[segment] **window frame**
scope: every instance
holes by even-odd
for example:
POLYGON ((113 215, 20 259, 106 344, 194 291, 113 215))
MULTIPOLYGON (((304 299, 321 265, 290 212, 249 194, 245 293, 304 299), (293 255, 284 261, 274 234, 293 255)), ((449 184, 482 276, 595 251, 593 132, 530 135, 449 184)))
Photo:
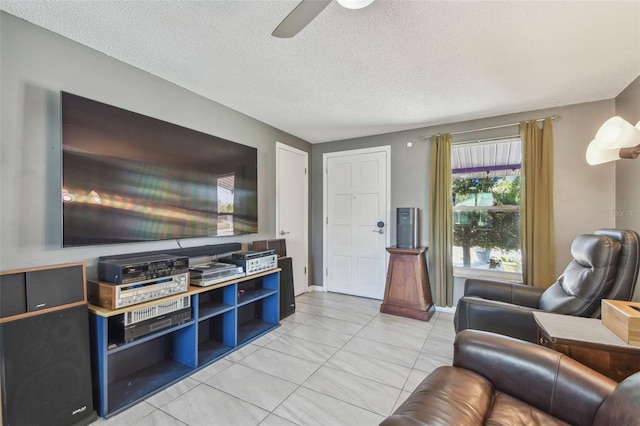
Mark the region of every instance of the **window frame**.
MULTIPOLYGON (((517 272, 489 269, 484 269, 452 265, 453 273, 453 277, 469 278, 492 279, 497 279, 503 281, 518 283, 523 283, 522 272, 517 272)), ((522 212, 521 205, 482 206, 455 206, 452 198, 451 202, 452 214, 452 226, 455 227, 454 216, 456 212, 467 211, 484 211, 488 212, 492 211, 497 212, 501 211, 510 212, 518 212, 522 217, 522 212)), ((508 139, 521 141, 520 137, 511 137, 507 138, 501 138, 506 142, 508 139)), ((451 173, 452 180, 461 173, 454 174, 452 168, 451 173)), ((488 143, 486 140, 475 142, 479 145, 488 143)), ((474 142, 464 142, 459 145, 468 145, 475 144, 474 142)), ((455 144, 450 148, 455 149, 457 144, 455 144)), ((494 142, 501 143, 497 138, 494 142)), ((522 165, 522 157, 519 164, 522 165)), ((521 173, 519 178, 523 179, 521 173)), ((452 251, 454 246, 452 240, 452 251)))

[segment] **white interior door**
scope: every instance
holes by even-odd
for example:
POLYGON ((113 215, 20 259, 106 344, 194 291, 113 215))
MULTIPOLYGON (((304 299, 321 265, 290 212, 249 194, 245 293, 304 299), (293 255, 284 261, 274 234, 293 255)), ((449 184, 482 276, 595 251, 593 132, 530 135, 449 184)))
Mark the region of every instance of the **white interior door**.
POLYGON ((380 299, 384 297, 387 261, 386 247, 388 243, 389 166, 390 154, 389 147, 378 147, 369 149, 327 154, 324 155, 325 176, 324 180, 325 204, 325 254, 324 258, 325 276, 325 289, 329 291, 380 299))
POLYGON ((295 296, 307 292, 308 286, 307 270, 308 253, 308 153, 281 143, 276 143, 276 227, 277 233, 276 238, 286 238, 287 255, 292 258, 294 289, 295 296))

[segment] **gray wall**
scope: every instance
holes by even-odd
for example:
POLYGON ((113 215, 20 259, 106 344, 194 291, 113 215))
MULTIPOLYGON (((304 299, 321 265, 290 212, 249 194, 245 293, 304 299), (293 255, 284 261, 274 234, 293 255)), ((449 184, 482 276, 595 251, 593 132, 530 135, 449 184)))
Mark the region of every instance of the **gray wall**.
POLYGON ((79 248, 61 248, 60 139, 60 91, 65 91, 254 147, 258 148, 259 188, 259 233, 240 237, 223 237, 180 240, 183 246, 249 241, 275 237, 275 142, 279 141, 307 152, 311 152, 311 144, 138 69, 0 11, 1 137, 0 164, 0 270, 73 262, 86 262, 90 278, 94 275, 97 256, 177 247, 177 242, 173 241, 79 248))
MULTIPOLYGON (((570 260, 570 244, 577 235, 590 232, 597 228, 615 226, 615 218, 606 212, 615 207, 615 169, 613 163, 591 168, 585 161, 586 149, 602 122, 615 113, 615 100, 602 101, 508 115, 414 130, 313 145, 312 187, 311 192, 313 269, 310 284, 323 286, 322 266, 323 242, 322 226, 323 180, 322 159, 323 153, 385 145, 391 145, 391 195, 390 218, 391 242, 395 241, 395 211, 396 207, 413 206, 421 208, 421 244, 428 245, 427 218, 429 148, 430 142, 421 141, 418 137, 422 135, 427 136, 440 132, 453 132, 487 127, 560 114, 561 120, 554 122, 554 192, 556 236, 556 269, 559 274, 570 260), (406 147, 407 142, 413 142, 413 148, 406 147)), ((456 136, 453 141, 461 141, 518 134, 518 126, 456 136)), ((460 296, 458 291, 453 295, 456 300, 460 296)))
MULTIPOLYGON (((640 233, 640 158, 635 160, 620 160, 615 162, 616 172, 616 203, 615 207, 616 217, 616 227, 623 229, 630 229, 640 233)), ((640 77, 637 77, 615 100, 615 113, 629 122, 634 125, 640 121, 640 77)), ((640 283, 636 285, 636 289, 633 300, 640 301, 640 283)))

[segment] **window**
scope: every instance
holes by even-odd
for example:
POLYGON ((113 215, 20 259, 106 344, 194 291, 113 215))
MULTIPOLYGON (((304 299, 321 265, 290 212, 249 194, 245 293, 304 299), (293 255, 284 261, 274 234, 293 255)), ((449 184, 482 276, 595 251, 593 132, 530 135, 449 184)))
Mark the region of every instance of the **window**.
POLYGON ((217 223, 218 235, 232 235, 233 233, 234 193, 235 177, 234 173, 217 179, 218 213, 218 219, 217 223))
POLYGON ((512 138, 507 140, 497 142, 456 145, 452 146, 452 172, 453 234, 453 262, 455 268, 467 268, 506 272, 521 273, 520 226, 521 172, 521 146, 519 138, 512 138))

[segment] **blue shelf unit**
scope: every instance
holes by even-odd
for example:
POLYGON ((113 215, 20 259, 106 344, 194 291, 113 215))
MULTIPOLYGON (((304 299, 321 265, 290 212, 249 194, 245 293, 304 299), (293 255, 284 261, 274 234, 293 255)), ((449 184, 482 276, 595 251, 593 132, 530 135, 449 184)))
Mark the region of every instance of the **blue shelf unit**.
POLYGON ((90 315, 94 394, 94 403, 100 416, 107 418, 116 414, 173 384, 200 369, 227 355, 279 326, 279 290, 280 268, 204 288, 191 286, 188 292, 122 309, 112 310, 90 305, 90 315), (109 329, 119 322, 110 318, 136 309, 185 296, 191 296, 192 320, 154 332, 129 342, 119 341, 116 333, 109 329))

